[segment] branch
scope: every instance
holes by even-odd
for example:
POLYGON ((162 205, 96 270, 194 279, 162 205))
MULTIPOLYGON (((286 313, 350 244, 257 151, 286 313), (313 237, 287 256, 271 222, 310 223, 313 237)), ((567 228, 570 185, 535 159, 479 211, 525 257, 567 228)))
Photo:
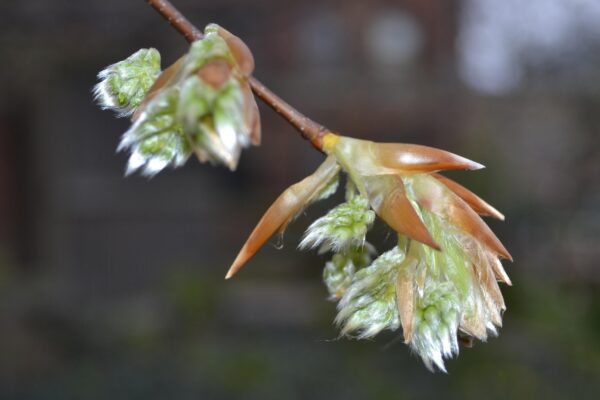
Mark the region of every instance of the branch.
MULTIPOLYGON (((324 126, 312 120, 301 113, 274 93, 258 80, 253 77, 249 77, 249 83, 255 95, 298 130, 304 139, 309 140, 315 149, 322 151, 322 142, 323 136, 329 131, 324 126)), ((158 12, 179 32, 183 35, 188 42, 192 42, 203 38, 203 33, 199 30, 167 0, 146 0, 150 6, 151 6, 158 12)))

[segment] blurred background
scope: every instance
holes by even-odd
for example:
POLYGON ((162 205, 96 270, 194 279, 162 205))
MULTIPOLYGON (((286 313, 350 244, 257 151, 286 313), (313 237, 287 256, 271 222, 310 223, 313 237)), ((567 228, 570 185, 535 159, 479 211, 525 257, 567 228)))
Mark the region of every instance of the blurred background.
MULTIPOLYGON (((262 103, 263 145, 245 152, 235 173, 190 161, 185 167, 150 178, 123 175, 127 155, 114 151, 129 123, 95 107, 91 93, 98 71, 143 47, 158 47, 167 66, 187 50, 187 42, 143 1, 99 0, 2 0, 0 14, 0 399, 406 399, 444 396, 451 399, 510 398, 600 398, 600 129, 600 3, 596 0, 409 0, 389 1, 175 0, 175 4, 199 27, 215 21, 243 38, 256 55, 256 76, 302 112, 346 135, 382 141, 409 142, 444 148, 485 164, 486 170, 451 175, 506 213, 506 222, 488 221, 516 259, 505 266, 515 286, 502 288, 508 306, 500 336, 462 351, 458 359, 447 362, 448 374, 430 374, 394 333, 381 334, 373 341, 338 340, 333 321, 336 312, 320 279, 325 258, 294 250, 305 227, 336 202, 316 205, 287 230, 283 250, 272 240, 233 281, 223 281, 224 273, 261 214, 283 189, 313 171, 323 158, 262 103)), ((372 230, 379 251, 392 245, 382 224, 372 230)))

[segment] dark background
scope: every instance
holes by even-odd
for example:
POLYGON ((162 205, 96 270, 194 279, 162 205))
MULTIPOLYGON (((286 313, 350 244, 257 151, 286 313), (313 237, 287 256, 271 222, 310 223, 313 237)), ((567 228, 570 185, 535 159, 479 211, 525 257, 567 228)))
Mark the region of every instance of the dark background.
MULTIPOLYGON (((304 228, 336 202, 314 206, 288 230, 283 251, 267 245, 232 282, 222 279, 243 241, 267 206, 284 188, 312 172, 323 158, 262 103, 263 145, 245 152, 235 173, 190 161, 186 166, 148 180, 140 176, 122 177, 127 156, 114 151, 129 122, 97 109, 90 92, 99 70, 145 46, 159 48, 166 66, 187 50, 187 44, 145 1, 2 0, 0 12, 0 399, 392 399, 438 397, 462 399, 499 398, 599 398, 600 382, 600 166, 600 3, 595 0, 485 0, 323 1, 239 0, 175 1, 198 27, 215 21, 242 37, 255 53, 257 77, 304 113, 346 135, 376 140, 425 144, 450 150, 487 165, 484 171, 451 174, 504 212, 507 222, 489 222, 516 259, 505 266, 515 285, 502 287, 508 307, 500 337, 466 350, 447 364, 449 375, 429 373, 392 332, 370 341, 336 340, 335 305, 329 301, 320 277, 325 258, 294 250, 304 228)), ((373 236, 385 238, 386 228, 377 224, 373 236)), ((375 242, 380 251, 391 243, 375 242)))

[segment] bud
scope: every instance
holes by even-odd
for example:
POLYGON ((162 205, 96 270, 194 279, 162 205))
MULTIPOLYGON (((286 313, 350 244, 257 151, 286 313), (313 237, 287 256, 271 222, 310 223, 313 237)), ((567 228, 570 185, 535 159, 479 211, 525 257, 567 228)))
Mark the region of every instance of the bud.
POLYGON ((241 150, 251 144, 258 145, 260 141, 260 121, 257 107, 247 80, 253 68, 254 63, 250 52, 240 39, 214 24, 210 24, 205 31, 205 38, 192 44, 189 52, 181 66, 181 95, 177 116, 200 162, 221 163, 234 170, 237 166, 241 150))
POLYGON ((147 93, 156 80, 160 73, 160 64, 161 60, 160 53, 154 48, 148 49, 141 49, 126 59, 117 63, 110 65, 98 74, 98 77, 101 81, 95 86, 93 91, 95 99, 103 109, 110 109, 116 112, 119 117, 131 115, 142 102, 147 93))
POLYGON ((243 122, 240 118, 243 105, 241 92, 235 82, 230 82, 228 90, 217 91, 196 76, 192 76, 185 81, 181 92, 180 103, 178 110, 178 118, 200 161, 204 162, 208 161, 214 164, 223 163, 232 170, 236 168, 242 147, 249 145, 247 137, 243 133, 243 122))
POLYGON ((322 245, 334 252, 338 252, 343 249, 352 246, 361 246, 364 242, 367 231, 375 220, 375 213, 369 209, 368 199, 357 196, 339 205, 330 211, 324 216, 318 219, 309 226, 299 246, 302 249, 313 248, 322 245))
POLYGON ((356 271, 369 265, 372 261, 372 257, 376 252, 375 248, 370 243, 366 242, 361 247, 353 247, 346 249, 342 252, 334 254, 331 260, 326 263, 323 273, 323 280, 328 290, 331 299, 340 299, 351 283, 356 271))
POLYGON ((428 369, 433 370, 433 363, 445 373, 444 359, 459 354, 457 332, 460 316, 458 295, 450 282, 438 283, 428 282, 424 288, 421 295, 417 297, 412 324, 413 330, 410 346, 422 359, 428 369))
POLYGON ((126 171, 127 176, 140 168, 143 175, 151 177, 168 166, 176 167, 183 166, 191 154, 191 149, 180 125, 174 117, 179 95, 177 88, 172 88, 159 94, 123 136, 119 145, 118 152, 128 148, 131 152, 126 171))
POLYGON ((400 324, 396 302, 395 278, 405 255, 397 246, 378 257, 370 266, 356 272, 350 285, 338 303, 338 313, 335 322, 342 327, 341 331, 342 335, 357 333, 357 337, 361 339, 373 337, 384 329, 397 330, 400 324))

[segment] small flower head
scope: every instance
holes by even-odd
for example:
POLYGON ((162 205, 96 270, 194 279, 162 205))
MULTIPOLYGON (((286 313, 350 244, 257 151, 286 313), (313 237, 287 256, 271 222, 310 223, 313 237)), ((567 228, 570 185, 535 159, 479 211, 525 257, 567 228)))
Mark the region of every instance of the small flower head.
POLYGON ((460 305, 456 291, 449 282, 438 284, 428 282, 422 293, 422 296, 417 296, 412 324, 413 330, 410 346, 422 359, 428 369, 433 370, 433 365, 437 366, 440 370, 445 371, 443 359, 451 357, 458 354, 459 350, 457 334, 458 325, 460 320, 460 305))
POLYGON ((395 287, 395 276, 405 256, 398 247, 394 248, 381 255, 369 266, 357 272, 354 276, 350 285, 338 303, 338 314, 335 322, 342 327, 341 333, 346 335, 357 331, 357 337, 362 339, 372 337, 385 329, 396 330, 400 324, 398 313, 395 301, 396 292, 395 287))
POLYGON ((110 65, 98 74, 100 81, 94 88, 94 96, 99 104, 104 109, 110 109, 116 112, 118 116, 126 116, 131 115, 142 102, 148 91, 155 81, 160 73, 160 64, 161 60, 160 53, 154 48, 141 49, 126 59, 117 63, 110 65))
POLYGON ((226 86, 216 90, 195 75, 183 82, 177 116, 192 145, 199 160, 203 162, 220 163, 224 164, 232 170, 236 168, 242 148, 250 145, 250 140, 243 116, 244 98, 238 82, 234 80, 227 82, 226 86))
POLYGON ((191 154, 191 149, 180 125, 173 115, 178 100, 179 92, 177 88, 172 88, 159 94, 149 106, 143 117, 138 119, 122 137, 118 150, 131 149, 131 155, 128 161, 126 172, 127 176, 137 170, 141 170, 143 175, 152 176, 169 166, 176 167, 183 166, 191 154))
POLYGON ((372 258, 376 253, 375 248, 370 243, 366 242, 362 246, 352 247, 348 248, 341 252, 334 254, 331 260, 326 263, 323 272, 323 280, 328 290, 331 299, 337 300, 342 297, 352 282, 355 272, 371 264, 372 258))
POLYGON ((330 211, 324 216, 313 222, 307 230, 299 246, 302 249, 313 248, 322 245, 334 252, 338 252, 343 249, 353 246, 360 246, 364 243, 366 234, 375 219, 375 214, 369 207, 367 199, 359 196, 356 196, 346 202, 339 205, 330 211))

